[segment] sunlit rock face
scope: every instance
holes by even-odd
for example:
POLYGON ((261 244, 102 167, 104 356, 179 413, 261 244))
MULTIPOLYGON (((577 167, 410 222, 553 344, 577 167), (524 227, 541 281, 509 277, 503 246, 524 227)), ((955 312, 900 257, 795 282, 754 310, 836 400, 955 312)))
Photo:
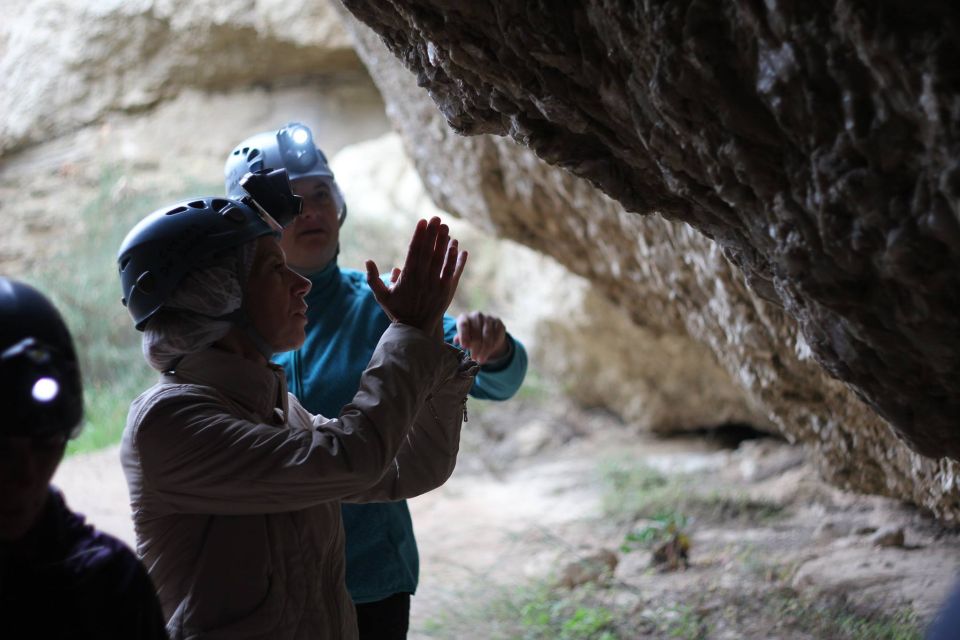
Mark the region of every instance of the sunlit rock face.
POLYGON ((358 68, 359 64, 335 14, 325 2, 296 3, 279 0, 192 2, 188 0, 41 0, 34 2, 0 0, 0 114, 0 155, 93 122, 110 112, 141 112, 177 95, 184 88, 224 90, 259 82, 275 82, 278 78, 304 76, 358 68))
MULTIPOLYGON (((955 94, 928 92, 923 114, 889 91, 915 91, 922 74, 899 69, 900 61, 874 52, 874 42, 920 47, 910 39, 884 38, 882 24, 843 10, 808 16, 750 13, 746 8, 713 14, 712 3, 677 3, 620 18, 591 3, 577 16, 553 5, 544 16, 526 2, 520 15, 494 3, 470 3, 468 13, 444 12, 425 3, 347 3, 347 7, 379 32, 347 22, 430 193, 440 206, 554 257, 627 312, 637 325, 669 335, 686 335, 710 347, 717 360, 768 414, 786 437, 815 447, 824 475, 843 487, 907 498, 948 520, 960 520, 960 484, 956 462, 941 457, 959 455, 957 396, 957 195, 950 180, 958 106, 955 94), (902 443, 872 407, 889 419, 914 450, 902 443), (462 132, 508 134, 518 141, 489 135, 457 136, 448 125, 462 132)), ((931 36, 926 57, 915 62, 944 84, 948 70, 931 36)))

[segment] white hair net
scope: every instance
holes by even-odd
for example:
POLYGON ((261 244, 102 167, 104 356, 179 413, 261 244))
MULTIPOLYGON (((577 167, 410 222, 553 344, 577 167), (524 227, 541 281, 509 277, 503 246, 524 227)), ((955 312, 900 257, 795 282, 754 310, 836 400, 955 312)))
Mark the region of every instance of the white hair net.
POLYGON ((225 336, 233 324, 229 321, 215 319, 240 309, 243 298, 243 286, 252 266, 256 248, 256 240, 243 245, 237 253, 212 265, 190 272, 145 327, 142 342, 143 355, 152 368, 162 372, 170 370, 182 356, 205 349, 225 336))

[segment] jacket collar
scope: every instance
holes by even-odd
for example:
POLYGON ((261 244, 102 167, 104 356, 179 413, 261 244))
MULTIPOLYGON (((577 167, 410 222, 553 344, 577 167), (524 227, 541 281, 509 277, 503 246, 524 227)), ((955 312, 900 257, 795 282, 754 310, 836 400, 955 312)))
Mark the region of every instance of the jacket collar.
POLYGON ((306 297, 308 303, 321 301, 330 297, 340 281, 340 271, 336 257, 324 267, 318 271, 310 273, 300 273, 311 281, 312 286, 306 297))
POLYGON ((282 368, 272 363, 261 365, 233 353, 214 348, 209 348, 202 351, 187 355, 178 364, 173 374, 173 380, 212 387, 240 406, 263 418, 275 423, 277 417, 284 423, 287 412, 287 386, 282 368), (277 408, 281 412, 278 417, 277 408))

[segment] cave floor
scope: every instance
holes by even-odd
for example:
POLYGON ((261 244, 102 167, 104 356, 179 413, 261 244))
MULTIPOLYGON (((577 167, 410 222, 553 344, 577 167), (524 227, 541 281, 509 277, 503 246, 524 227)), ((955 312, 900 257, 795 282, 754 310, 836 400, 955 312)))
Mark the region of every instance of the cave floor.
POLYGON ((421 551, 421 585, 413 605, 412 638, 731 638, 919 638, 960 569, 960 533, 895 500, 843 492, 820 481, 802 449, 771 438, 742 441, 735 450, 699 437, 639 437, 607 413, 560 406, 546 412, 480 404, 477 418, 466 424, 459 469, 443 488, 410 502, 421 551), (677 548, 682 535, 689 541, 688 566, 653 563, 655 549, 677 548))
MULTIPOLYGON (((523 402, 500 405, 471 402, 457 471, 445 487, 410 502, 421 554, 421 584, 412 606, 411 639, 558 638, 562 640, 636 638, 784 638, 919 638, 960 569, 960 531, 937 523, 914 508, 889 499, 847 493, 821 482, 801 449, 770 438, 743 441, 736 449, 699 437, 640 437, 607 412, 576 409, 563 402, 523 402), (654 562, 657 549, 669 556, 666 563, 654 562)), ((130 543, 134 542, 117 448, 66 458, 53 481, 63 489, 70 505, 103 529, 130 543)))

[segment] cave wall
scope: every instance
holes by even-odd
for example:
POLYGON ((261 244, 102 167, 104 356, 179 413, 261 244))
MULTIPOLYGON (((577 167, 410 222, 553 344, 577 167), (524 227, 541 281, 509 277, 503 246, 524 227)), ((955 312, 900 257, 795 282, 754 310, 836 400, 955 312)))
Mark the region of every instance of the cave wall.
MULTIPOLYGON (((431 73, 443 74, 442 68, 419 69, 418 41, 401 40, 406 32, 389 30, 385 39, 348 17, 346 21, 362 58, 384 96, 392 123, 402 134, 426 186, 441 207, 551 256, 592 283, 597 291, 626 311, 638 326, 661 334, 693 339, 709 347, 717 360, 788 439, 814 447, 822 473, 841 487, 904 498, 930 509, 946 521, 960 518, 960 485, 957 462, 919 455, 896 436, 885 420, 859 397, 864 390, 833 378, 811 341, 808 328, 815 317, 783 303, 776 291, 790 292, 788 280, 761 280, 720 238, 697 226, 695 201, 682 207, 686 220, 674 211, 650 207, 644 216, 628 211, 628 205, 602 192, 603 184, 573 175, 577 168, 565 162, 563 169, 551 166, 539 154, 559 163, 534 144, 537 139, 479 134, 477 128, 466 128, 471 136, 456 135, 450 126, 464 130, 446 106, 455 85, 469 92, 470 82, 433 85, 431 73), (401 60, 414 67, 415 75, 402 67, 401 60)), ((471 54, 479 54, 466 34, 431 33, 428 60, 458 69, 459 45, 468 43, 471 54)), ((426 27, 411 29, 419 37, 435 26, 435 15, 427 11, 404 16, 412 26, 429 15, 426 27)), ((516 69, 486 68, 505 83, 516 69)), ((939 432, 949 442, 949 414, 943 414, 939 432)), ((369 7, 347 2, 349 8, 367 19, 369 7)), ((488 97, 492 104, 502 98, 492 85, 488 97)), ((851 309, 862 291, 850 290, 851 309)), ((892 313, 893 309, 875 308, 871 313, 892 313)), ((618 156, 604 159, 608 169, 618 156)), ((891 371, 880 371, 876 375, 891 378, 891 371)))
POLYGON ((511 137, 548 162, 584 178, 637 215, 661 214, 669 220, 687 223, 718 244, 756 295, 785 310, 818 364, 868 402, 917 451, 929 457, 960 459, 960 313, 960 140, 959 8, 951 2, 706 2, 702 0, 666 0, 642 2, 520 3, 501 0, 451 4, 428 0, 344 1, 348 10, 379 34, 390 51, 412 71, 453 130, 470 135, 489 133, 511 137))
POLYGON ((406 247, 395 239, 405 237, 420 218, 440 215, 450 227, 451 235, 470 251, 470 259, 451 309, 452 314, 478 309, 501 316, 511 334, 523 342, 531 361, 525 389, 532 395, 562 390, 562 395, 585 407, 598 408, 616 415, 630 431, 672 435, 730 424, 749 424, 768 432, 777 432, 766 412, 716 360, 708 347, 683 332, 636 324, 624 308, 613 303, 586 279, 570 272, 547 254, 479 229, 473 222, 490 223, 487 217, 456 219, 434 205, 398 134, 394 133, 351 146, 331 158, 331 165, 350 208, 350 219, 341 232, 340 265, 357 268, 372 256, 383 266, 402 264, 406 247))
POLYGON ((285 2, 281 0, 224 0, 213 3, 176 0, 44 0, 26 3, 19 0, 0 0, 0 125, 0 156, 101 121, 108 113, 141 113, 177 96, 184 89, 224 91, 257 83, 274 83, 280 78, 306 78, 362 68, 335 14, 327 2, 285 2))
MULTIPOLYGON (((949 520, 959 519, 957 463, 921 456, 898 441, 858 392, 878 406, 876 389, 888 386, 894 404, 910 395, 925 416, 939 407, 938 420, 893 423, 905 433, 923 429, 948 451, 951 408, 935 399, 956 378, 954 338, 940 330, 957 320, 948 291, 957 271, 939 267, 955 257, 956 187, 956 101, 949 57, 955 19, 941 8, 942 30, 914 41, 891 29, 903 15, 856 9, 856 5, 732 4, 719 9, 704 3, 646 3, 624 22, 602 4, 503 7, 479 1, 445 15, 424 2, 408 15, 400 3, 347 3, 386 33, 392 54, 370 30, 349 23, 428 190, 441 207, 557 259, 593 286, 559 284, 552 295, 569 298, 552 312, 570 321, 545 338, 576 342, 571 333, 599 331, 614 307, 634 324, 611 319, 601 349, 556 363, 572 377, 588 369, 595 386, 576 390, 650 428, 668 430, 735 419, 749 420, 816 449, 823 473, 840 486, 912 500, 949 520), (828 99, 843 79, 838 61, 865 68, 833 102, 828 99), (719 45, 751 28, 765 37, 734 51, 719 45), (807 69, 819 46, 833 52, 822 78, 807 69), (803 108, 817 116, 806 142, 798 143, 803 108), (890 361, 871 384, 859 384, 879 355, 890 361), (767 200, 769 172, 790 187, 767 200), (717 364, 690 371, 703 353, 712 354, 717 364), (910 292, 908 273, 921 267, 922 282, 910 292), (686 396, 701 401, 670 413, 686 396), (671 406, 650 407, 658 392, 671 406), (928 382, 933 403, 916 392, 928 382), (744 116, 744 104, 769 114, 744 116), (786 269, 816 258, 816 268, 786 269), (404 15, 403 29, 383 27, 404 15), (753 68, 757 87, 743 86, 753 68), (836 108, 851 116, 838 125, 836 108), (773 56, 769 37, 781 43, 773 56)), ((0 243, 0 266, 25 268, 77 229, 75 206, 102 190, 103 168, 118 162, 134 172, 114 185, 116 192, 193 179, 218 183, 222 149, 241 135, 345 90, 326 81, 328 75, 354 71, 361 65, 326 3, 232 0, 215 5, 174 0, 0 2, 6 18, 0 25, 0 213, 10 225, 0 243)), ((328 150, 346 135, 345 114, 366 131, 370 98, 362 85, 314 115, 328 150)), ((937 4, 923 4, 905 25, 923 35, 937 4)))

